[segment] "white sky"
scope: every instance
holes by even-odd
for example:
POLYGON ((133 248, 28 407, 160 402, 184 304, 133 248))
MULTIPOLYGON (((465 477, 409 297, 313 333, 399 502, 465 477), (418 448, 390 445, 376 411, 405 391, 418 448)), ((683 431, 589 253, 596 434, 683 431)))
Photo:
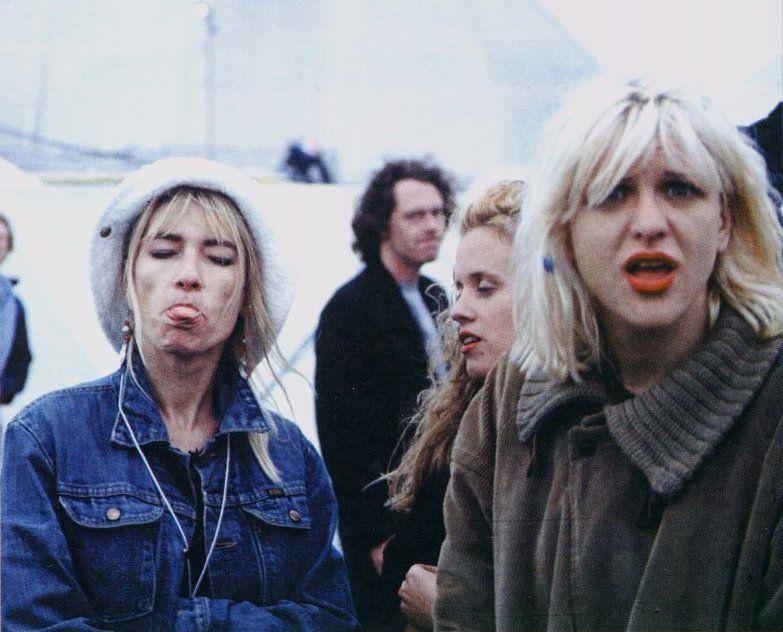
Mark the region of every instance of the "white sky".
POLYGON ((542 0, 542 4, 553 13, 561 23, 595 58, 607 72, 624 76, 649 74, 697 81, 731 119, 745 124, 765 116, 781 98, 783 79, 783 2, 775 0, 542 0))
MULTIPOLYGON (((221 0, 210 0, 215 16, 215 139, 222 146, 265 150, 274 162, 292 137, 311 137, 335 154, 343 180, 361 182, 384 156, 431 154, 463 177, 471 178, 490 166, 529 163, 544 125, 568 88, 598 73, 680 75, 702 84, 734 123, 747 124, 767 114, 783 94, 783 2, 777 0, 221 0)), ((104 148, 201 147, 206 135, 205 24, 194 15, 190 0, 33 0, 0 2, 0 123, 66 141, 104 148)))

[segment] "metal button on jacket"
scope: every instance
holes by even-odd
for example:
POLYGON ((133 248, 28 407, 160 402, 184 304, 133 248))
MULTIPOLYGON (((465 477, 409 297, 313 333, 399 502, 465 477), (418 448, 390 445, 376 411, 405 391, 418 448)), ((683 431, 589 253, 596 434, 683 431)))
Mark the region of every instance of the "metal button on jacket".
POLYGON ((301 521, 301 514, 297 511, 293 509, 289 511, 289 516, 292 521, 297 523, 301 521))
POLYGON ((106 510, 106 518, 111 521, 115 521, 120 518, 121 512, 117 507, 113 507, 106 510))

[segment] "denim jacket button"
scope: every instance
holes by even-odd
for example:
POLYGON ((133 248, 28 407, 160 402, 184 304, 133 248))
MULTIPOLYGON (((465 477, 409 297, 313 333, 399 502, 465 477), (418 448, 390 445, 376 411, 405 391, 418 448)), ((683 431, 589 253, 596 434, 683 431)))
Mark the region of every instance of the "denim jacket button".
POLYGON ((119 519, 121 514, 120 509, 113 507, 106 510, 106 518, 111 521, 115 521, 119 519))
POLYGON ((302 518, 301 519, 301 514, 297 511, 293 509, 289 511, 289 516, 292 521, 296 523, 300 522, 302 518))

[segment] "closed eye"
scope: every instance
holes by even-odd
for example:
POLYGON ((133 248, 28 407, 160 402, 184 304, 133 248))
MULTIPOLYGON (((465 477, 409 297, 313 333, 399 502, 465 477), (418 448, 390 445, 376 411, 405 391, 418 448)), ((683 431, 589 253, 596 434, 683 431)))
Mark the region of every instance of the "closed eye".
POLYGON ((494 284, 485 282, 481 282, 477 287, 477 291, 480 295, 487 296, 491 295, 498 287, 494 284))
POLYGON ((226 267, 230 266, 234 264, 234 258, 230 257, 210 256, 209 259, 214 263, 218 265, 226 267))
POLYGON ((172 257, 176 254, 176 251, 172 249, 154 249, 149 253, 153 258, 160 259, 166 259, 172 257))

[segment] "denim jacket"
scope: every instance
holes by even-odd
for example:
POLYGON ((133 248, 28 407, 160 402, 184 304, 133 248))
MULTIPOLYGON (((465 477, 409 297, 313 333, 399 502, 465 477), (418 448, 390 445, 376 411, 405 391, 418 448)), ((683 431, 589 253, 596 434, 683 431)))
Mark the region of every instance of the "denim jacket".
POLYGON ((166 509, 117 409, 121 370, 98 381, 46 395, 20 412, 7 428, 2 476, 2 630, 62 629, 205 630, 348 630, 356 626, 343 558, 332 544, 337 518, 336 500, 321 458, 295 425, 259 407, 247 382, 235 370, 215 388, 218 431, 197 456, 173 448, 157 407, 146 394, 151 392, 142 364, 136 363, 137 382, 127 378, 123 409, 188 538, 192 538, 196 523, 194 490, 188 471, 191 458, 201 479, 206 547, 212 542, 223 495, 227 440, 231 438, 231 459, 225 515, 208 568, 211 597, 181 597, 185 563, 182 538, 174 520, 166 509), (281 480, 271 481, 256 461, 248 440, 248 431, 269 432, 269 451, 281 480))

